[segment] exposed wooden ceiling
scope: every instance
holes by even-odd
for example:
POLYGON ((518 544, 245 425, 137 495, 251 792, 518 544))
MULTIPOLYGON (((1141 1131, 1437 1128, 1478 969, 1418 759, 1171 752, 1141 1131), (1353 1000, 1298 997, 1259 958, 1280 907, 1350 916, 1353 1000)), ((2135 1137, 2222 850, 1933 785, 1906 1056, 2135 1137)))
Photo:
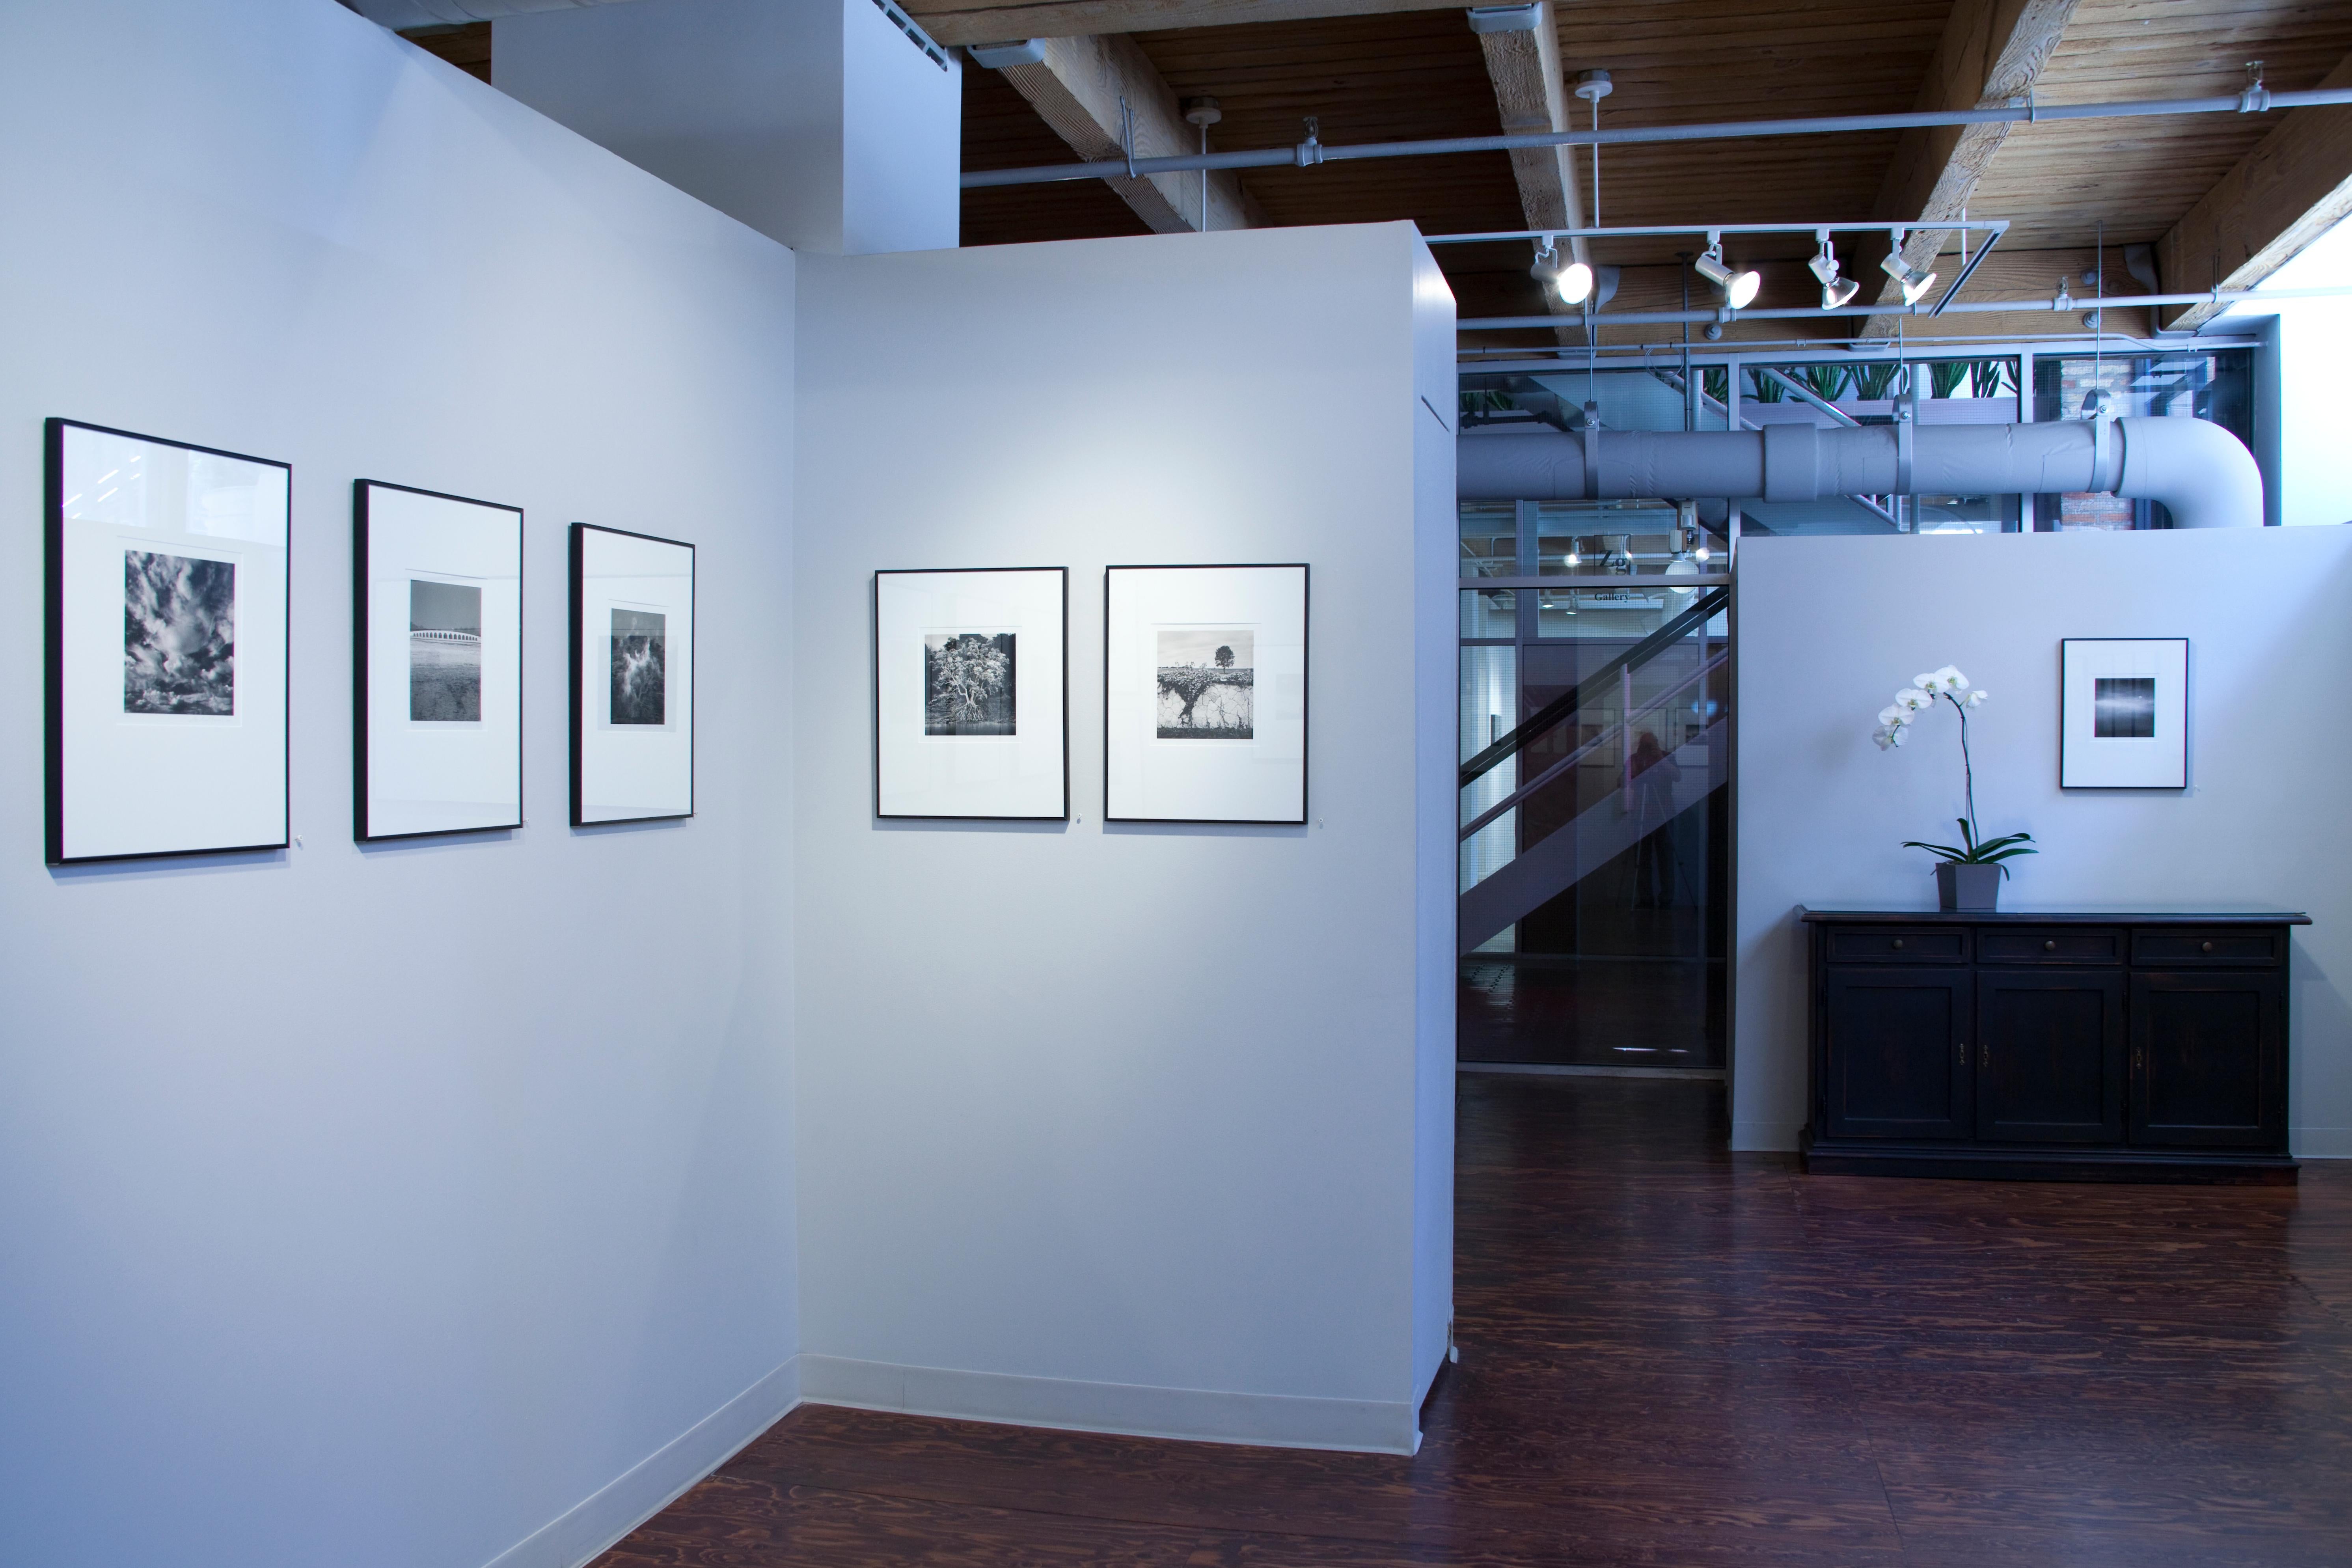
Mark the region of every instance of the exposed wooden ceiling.
MULTIPOLYGON (((2257 58, 2273 90, 2313 88, 2352 58, 2352 0, 1571 0, 1552 8, 1563 72, 1607 69, 1615 89, 1601 105, 1604 127, 1878 113, 1976 101, 1976 87, 2027 82, 2041 101, 2068 102, 2235 94, 2257 58)), ((2158 244, 2283 121, 2276 113, 2022 124, 1969 153, 1909 142, 1901 179, 1892 132, 1604 148, 1597 188, 1602 222, 1616 225, 1913 222, 1937 159, 1976 157, 1937 187, 1937 202, 1959 191, 1971 218, 2007 218, 2013 226, 1966 298, 2048 300, 2063 277, 2080 296, 2102 233, 2109 294, 2145 291, 2126 265, 2126 247, 2158 244)), ((1219 150, 1288 147, 1315 116, 1326 143, 1498 134, 1496 81, 1462 9, 1419 0, 910 0, 910 9, 946 41, 1124 32, 1141 48, 1123 57, 1179 100, 1213 96, 1223 112, 1211 142, 1219 150)), ((1249 169, 1240 182, 1264 223, 1286 226, 1410 219, 1432 235, 1523 227, 1522 192, 1504 153, 1249 169)), ((971 191, 961 199, 966 245, 1142 234, 1147 225, 1108 184, 1089 181, 971 191)), ((1074 161, 1070 148, 1003 74, 966 64, 963 120, 965 168, 983 170, 1074 161)), ((1544 313, 1524 243, 1438 249, 1464 317, 1544 313)), ((1711 303, 1683 262, 1692 240, 1600 242, 1591 259, 1623 269, 1610 312, 1711 303)), ((1762 268, 1765 305, 1804 306, 1818 296, 1802 263, 1812 245, 1802 236, 1730 243, 1733 258, 1762 268)), ((1914 336, 2075 331, 2075 319, 2045 311, 1906 321, 1914 336)), ((1734 338, 1851 338, 1860 320, 1737 321, 1734 338)), ((488 27, 445 30, 416 41, 487 75, 488 27)), ((2207 276, 2167 287, 2200 289, 2276 237, 2265 233, 2203 266, 2207 276)), ((1878 299, 1877 250, 1842 241, 1848 269, 1878 299)), ((1679 341, 1683 328, 1618 326, 1604 342, 1679 341)), ((2146 310, 2112 313, 2109 327, 2137 333, 2153 330, 2146 310)), ((1495 335, 1490 342, 1552 342, 1543 331, 1495 335)), ((1591 184, 1590 153, 1578 153, 1577 179, 1591 184)), ((2294 112, 2352 120, 2352 108, 2294 112)))

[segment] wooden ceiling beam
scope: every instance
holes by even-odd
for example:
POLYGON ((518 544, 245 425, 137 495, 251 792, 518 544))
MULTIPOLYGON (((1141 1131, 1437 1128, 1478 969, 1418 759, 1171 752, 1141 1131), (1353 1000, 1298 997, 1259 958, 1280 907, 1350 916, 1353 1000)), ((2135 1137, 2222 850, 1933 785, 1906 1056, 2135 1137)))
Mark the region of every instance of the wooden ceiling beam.
MULTIPOLYGON (((1121 99, 1133 117, 1133 151, 1136 157, 1174 156, 1198 152, 1198 132, 1186 121, 1171 90, 1133 38, 1116 35, 1042 38, 1043 61, 1005 67, 1000 74, 1067 144, 1080 162, 1123 157, 1121 99)), ((1153 232, 1161 233, 1257 226, 1263 221, 1255 203, 1233 171, 1214 171, 1205 180, 1206 223, 1202 223, 1203 185, 1201 174, 1159 174, 1104 181, 1153 232)))
MULTIPOLYGON (((2294 109, 2158 242, 2158 272, 2164 291, 2178 292, 2211 288, 2242 289, 2254 288, 2352 212, 2352 107, 2294 109)), ((2202 303, 2168 311, 2163 326, 2173 331, 2193 331, 2229 308, 2225 304, 2202 303)), ((2352 57, 2346 58, 2319 85, 2325 89, 2352 86, 2352 57)))
MULTIPOLYGON (((1922 111, 2000 107, 2027 95, 2047 64, 2076 9, 2077 0, 1957 0, 1914 106, 1922 111)), ((1874 209, 1892 225, 1957 221, 2011 128, 2004 122, 1911 131, 1901 136, 1874 209)), ((1913 267, 1929 268, 1950 237, 1935 232, 1909 236, 1903 255, 1913 267)), ((1897 318, 1890 314, 1866 318, 1858 336, 1876 339, 1895 334, 1897 318)), ((1900 303, 1900 286, 1886 279, 1875 302, 1884 305, 1900 303)), ((1866 254, 1848 263, 1875 266, 1878 257, 1866 254)))
MULTIPOLYGON (((1538 0, 1528 30, 1483 32, 1477 35, 1494 91, 1504 134, 1570 130, 1573 103, 1566 88, 1551 0, 1538 0)), ((1584 225, 1590 218, 1576 171, 1578 149, 1563 147, 1514 150, 1509 155, 1527 227, 1556 228, 1584 225)), ((1567 304, 1553 288, 1538 286, 1545 304, 1554 314, 1581 318, 1581 307, 1567 304)), ((1589 242, 1580 237, 1570 241, 1570 258, 1590 264, 1589 242)), ((1562 342, 1571 334, 1563 327, 1562 342)))
POLYGON ((965 45, 1037 37, 1074 37, 1465 8, 1461 0, 910 0, 906 8, 940 44, 965 45))

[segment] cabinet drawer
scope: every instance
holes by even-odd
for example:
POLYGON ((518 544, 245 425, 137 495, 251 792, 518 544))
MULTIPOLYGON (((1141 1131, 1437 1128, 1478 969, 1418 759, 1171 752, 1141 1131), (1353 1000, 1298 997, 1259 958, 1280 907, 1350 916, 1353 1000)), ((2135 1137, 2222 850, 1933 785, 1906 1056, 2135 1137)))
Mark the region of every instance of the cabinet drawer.
POLYGON ((2132 931, 2132 963, 2141 967, 2274 966, 2282 960, 2286 939, 2285 931, 2276 927, 2236 927, 2194 928, 2142 928, 2132 931))
POLYGON ((1977 933, 1979 960, 1983 963, 2007 964, 2123 964, 2126 955, 2126 931, 2122 928, 2053 927, 2046 929, 2003 927, 1979 930, 1977 933))
POLYGON ((1832 927, 1828 932, 1827 957, 1831 963, 1967 963, 1969 953, 1969 929, 1964 927, 1832 927))

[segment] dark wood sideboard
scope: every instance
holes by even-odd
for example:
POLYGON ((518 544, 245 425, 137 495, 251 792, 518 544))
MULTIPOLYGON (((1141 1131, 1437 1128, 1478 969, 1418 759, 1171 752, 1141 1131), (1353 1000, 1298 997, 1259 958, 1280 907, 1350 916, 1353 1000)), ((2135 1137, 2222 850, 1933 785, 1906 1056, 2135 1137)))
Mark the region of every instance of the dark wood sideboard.
POLYGON ((2294 1183, 2298 1167, 2288 1152, 2289 928, 2311 922, 2305 915, 1799 910, 1810 935, 1810 1120, 1801 1141, 1806 1169, 1818 1173, 2021 1179, 2294 1183))

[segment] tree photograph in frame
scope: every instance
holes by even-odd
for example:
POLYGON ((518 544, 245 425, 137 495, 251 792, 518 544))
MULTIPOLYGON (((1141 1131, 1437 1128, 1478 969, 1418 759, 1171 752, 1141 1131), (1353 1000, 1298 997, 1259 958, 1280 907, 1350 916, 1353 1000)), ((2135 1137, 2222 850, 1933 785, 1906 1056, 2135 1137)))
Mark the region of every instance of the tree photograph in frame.
POLYGON ((695 550, 691 544, 576 521, 570 534, 571 820, 573 826, 689 816, 693 814, 693 688, 695 550))
POLYGON ((1302 563, 1187 566, 1112 566, 1105 579, 1105 813, 1107 821, 1302 825, 1307 819, 1308 568, 1302 563))
POLYGON ((56 417, 45 426, 45 859, 51 864, 284 847, 288 842, 288 573, 290 465, 56 417))
POLYGON ((879 817, 1066 820, 1068 815, 1066 624, 1068 572, 1063 568, 985 568, 964 570, 883 570, 874 576, 875 814, 879 817))
POLYGON ((353 485, 354 837, 363 842, 442 834, 516 829, 522 825, 522 578, 524 520, 522 509, 376 480, 360 479, 353 485))
POLYGON ((2090 638, 2061 641, 2061 785, 2064 788, 2181 789, 2187 787, 2189 641, 2185 638, 2090 638))

